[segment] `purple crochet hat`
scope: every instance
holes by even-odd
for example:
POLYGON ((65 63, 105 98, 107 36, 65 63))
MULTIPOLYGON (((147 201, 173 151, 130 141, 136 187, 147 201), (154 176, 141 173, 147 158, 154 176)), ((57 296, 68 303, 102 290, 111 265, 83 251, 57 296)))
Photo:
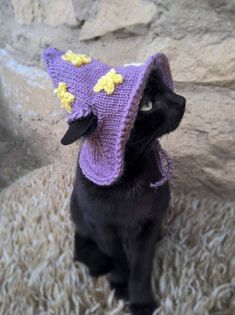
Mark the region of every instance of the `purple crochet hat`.
POLYGON ((70 51, 66 52, 53 48, 49 48, 44 51, 43 56, 46 64, 47 70, 52 80, 58 94, 68 111, 68 123, 87 117, 90 113, 94 113, 97 117, 98 123, 96 130, 86 138, 82 146, 79 158, 79 163, 83 173, 88 179, 99 185, 111 185, 122 175, 125 146, 127 142, 137 114, 139 105, 146 83, 151 71, 156 68, 160 70, 163 80, 168 87, 173 91, 173 82, 167 57, 163 53, 158 53, 150 57, 144 64, 138 65, 131 65, 116 67, 111 67, 97 60, 84 55, 76 55, 70 51))

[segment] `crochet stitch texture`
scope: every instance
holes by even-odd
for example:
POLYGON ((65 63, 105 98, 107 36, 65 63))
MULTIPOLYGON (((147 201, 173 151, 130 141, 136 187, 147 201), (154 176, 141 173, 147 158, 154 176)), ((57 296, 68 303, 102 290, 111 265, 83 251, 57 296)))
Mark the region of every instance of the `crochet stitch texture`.
MULTIPOLYGON (((44 60, 49 74, 52 79, 55 88, 57 89, 60 83, 65 83, 67 88, 67 92, 74 96, 74 100, 71 106, 71 113, 68 114, 68 123, 86 117, 92 112, 98 117, 98 124, 96 130, 90 135, 86 137, 81 149, 79 160, 80 166, 83 173, 88 179, 99 185, 111 185, 122 175, 125 146, 127 142, 137 114, 139 103, 142 97, 145 85, 151 71, 155 68, 159 69, 166 85, 173 90, 173 83, 167 57, 163 53, 158 53, 151 57, 142 65, 132 65, 116 67, 111 67, 98 60, 88 57, 90 62, 75 65, 70 61, 62 57, 66 52, 53 48, 49 48, 44 51, 44 60), (109 73, 113 68, 119 79, 111 85, 110 93, 107 93, 104 88, 95 89, 100 79, 109 73)), ((162 169, 163 178, 161 184, 167 180, 171 174, 172 164, 167 172, 162 169)), ((159 186, 156 182, 153 187, 159 186)), ((165 159, 166 155, 161 154, 165 159)))

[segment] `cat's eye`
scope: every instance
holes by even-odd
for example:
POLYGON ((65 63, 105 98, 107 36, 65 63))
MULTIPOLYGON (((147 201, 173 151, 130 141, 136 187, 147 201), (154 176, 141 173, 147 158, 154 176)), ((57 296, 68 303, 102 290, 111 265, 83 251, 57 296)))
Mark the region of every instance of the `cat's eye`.
POLYGON ((144 112, 145 111, 150 111, 153 107, 153 103, 151 101, 147 101, 149 102, 143 104, 140 108, 140 111, 144 112))

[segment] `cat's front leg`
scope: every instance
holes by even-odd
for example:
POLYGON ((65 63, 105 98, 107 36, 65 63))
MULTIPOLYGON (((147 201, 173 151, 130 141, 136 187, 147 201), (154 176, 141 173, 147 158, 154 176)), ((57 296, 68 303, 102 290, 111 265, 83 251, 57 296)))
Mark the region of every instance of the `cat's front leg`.
POLYGON ((84 264, 89 268, 89 272, 91 276, 96 277, 104 275, 110 272, 113 268, 113 263, 112 259, 102 252, 98 246, 95 242, 91 237, 83 216, 83 211, 80 209, 77 197, 74 190, 71 197, 70 205, 70 209, 72 220, 76 227, 74 239, 74 260, 80 262, 84 264))
POLYGON ((96 277, 104 275, 110 272, 113 268, 113 262, 111 258, 106 255, 101 251, 100 250, 94 241, 90 238, 86 238, 80 235, 78 231, 75 232, 74 251, 74 260, 77 261, 84 263, 89 269, 89 272, 91 276, 96 277))
POLYGON ((144 226, 141 232, 135 240, 129 250, 130 252, 130 268, 131 270, 129 284, 130 308, 133 315, 151 315, 157 306, 153 296, 151 285, 151 278, 153 262, 154 255, 156 242, 158 237, 158 227, 151 223, 144 226))

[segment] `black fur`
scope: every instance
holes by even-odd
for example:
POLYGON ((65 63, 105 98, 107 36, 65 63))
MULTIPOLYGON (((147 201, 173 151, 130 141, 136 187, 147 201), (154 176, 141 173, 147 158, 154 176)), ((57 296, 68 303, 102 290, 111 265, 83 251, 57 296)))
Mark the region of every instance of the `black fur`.
POLYGON ((73 192, 71 198, 71 217, 76 226, 74 250, 74 259, 83 263, 88 267, 91 275, 95 277, 109 273, 110 288, 115 289, 116 296, 129 300, 132 314, 151 315, 156 306, 151 287, 151 274, 156 242, 160 239, 161 231, 161 223, 169 204, 170 194, 168 183, 157 189, 150 188, 150 183, 157 181, 161 177, 152 147, 155 139, 176 129, 182 119, 185 108, 185 99, 169 90, 162 81, 158 73, 154 71, 147 82, 143 97, 140 103, 140 107, 151 99, 153 106, 152 110, 145 112, 139 110, 137 118, 126 146, 124 162, 125 162, 124 173, 116 183, 110 186, 98 186, 84 177, 78 165, 73 192))
POLYGON ((95 129, 97 124, 97 119, 95 115, 91 114, 86 117, 77 121, 70 123, 69 127, 63 138, 61 139, 61 143, 64 145, 68 145, 74 142, 84 135, 87 135, 95 129))

